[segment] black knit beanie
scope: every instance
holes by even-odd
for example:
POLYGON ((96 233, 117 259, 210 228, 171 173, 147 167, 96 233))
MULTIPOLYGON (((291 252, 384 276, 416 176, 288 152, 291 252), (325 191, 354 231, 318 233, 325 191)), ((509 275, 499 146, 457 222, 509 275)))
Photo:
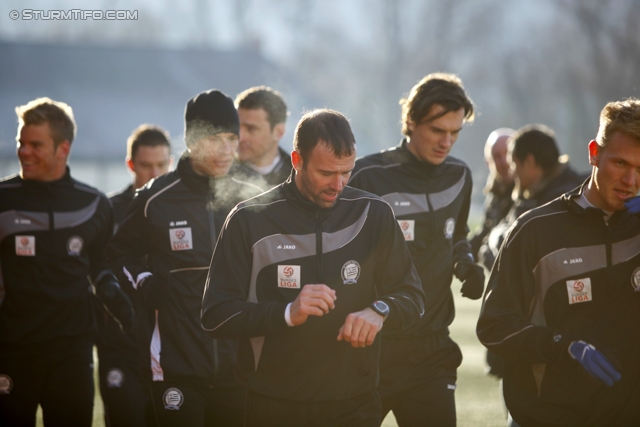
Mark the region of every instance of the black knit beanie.
POLYGON ((214 89, 208 91, 199 93, 187 102, 185 110, 185 138, 187 145, 202 138, 219 133, 228 132, 239 135, 239 118, 233 100, 222 92, 214 89))

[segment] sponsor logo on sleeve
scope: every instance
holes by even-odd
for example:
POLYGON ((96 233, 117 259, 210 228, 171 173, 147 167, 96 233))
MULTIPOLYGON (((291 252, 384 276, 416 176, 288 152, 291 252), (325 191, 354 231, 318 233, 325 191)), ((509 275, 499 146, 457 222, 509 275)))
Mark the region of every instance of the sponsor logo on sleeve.
POLYGON ((178 389, 173 387, 168 389, 164 392, 163 399, 165 405, 165 409, 172 410, 179 410, 184 401, 184 396, 182 392, 178 389))
POLYGON ((631 283, 633 287, 635 292, 640 292, 640 267, 637 267, 632 274, 631 279, 631 283))
POLYGON ((590 278, 583 278, 585 279, 571 280, 566 281, 567 288, 569 301, 569 304, 574 304, 584 302, 592 301, 592 291, 590 278))
POLYGON ((111 388, 120 388, 124 381, 124 373, 119 369, 116 368, 109 370, 106 377, 107 381, 107 386, 111 388))
POLYGON ((397 220, 400 227, 403 233, 404 237, 406 241, 414 241, 415 237, 415 220, 397 220))
POLYGON ((35 256, 35 236, 24 236, 16 235, 15 238, 16 255, 21 256, 35 256))
POLYGON ((82 250, 83 246, 83 240, 81 237, 76 235, 77 236, 72 236, 68 239, 67 244, 67 246, 68 254, 72 256, 79 256, 82 250))
POLYGON ((344 284, 353 284, 357 283, 360 273, 361 268, 358 262, 354 260, 350 260, 345 263, 342 268, 341 274, 344 284))
POLYGON ((169 230, 171 246, 172 251, 188 250, 193 250, 192 234, 190 226, 184 228, 174 228, 169 230))
POLYGON ((301 269, 299 265, 278 265, 278 287, 282 288, 301 289, 300 273, 301 269))
POLYGON ((13 385, 12 378, 5 374, 0 374, 0 394, 8 394, 11 392, 13 385))
POLYGON ((446 239, 452 239, 455 228, 455 222, 453 218, 450 218, 446 220, 444 228, 444 235, 446 239))

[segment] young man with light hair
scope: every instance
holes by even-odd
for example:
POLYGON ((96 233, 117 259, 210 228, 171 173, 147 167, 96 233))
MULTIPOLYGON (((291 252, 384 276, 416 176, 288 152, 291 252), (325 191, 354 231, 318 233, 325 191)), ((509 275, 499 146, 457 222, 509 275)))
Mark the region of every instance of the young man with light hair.
POLYGON ((630 99, 606 104, 601 113, 598 134, 588 145, 589 162, 592 166, 591 177, 582 186, 520 216, 509 230, 492 271, 476 331, 481 342, 504 359, 504 397, 510 413, 520 426, 582 426, 587 425, 620 426, 640 425, 640 343, 640 283, 637 278, 640 267, 640 219, 626 210, 624 204, 640 190, 640 100, 630 99))

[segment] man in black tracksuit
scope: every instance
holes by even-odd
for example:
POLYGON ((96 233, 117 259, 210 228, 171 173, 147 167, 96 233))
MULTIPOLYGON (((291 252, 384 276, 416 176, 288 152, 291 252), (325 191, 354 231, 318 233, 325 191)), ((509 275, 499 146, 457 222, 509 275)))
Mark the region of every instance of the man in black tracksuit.
POLYGON ((160 425, 202 426, 212 424, 242 426, 244 418, 244 393, 233 379, 232 368, 235 346, 231 341, 210 339, 200 326, 200 307, 208 268, 216 238, 227 214, 236 203, 262 191, 258 186, 241 180, 229 173, 238 142, 238 117, 232 100, 218 91, 212 90, 198 95, 188 102, 185 114, 185 137, 188 149, 179 160, 176 170, 154 180, 137 192, 127 216, 109 245, 107 255, 116 272, 126 277, 136 291, 136 303, 143 308, 137 319, 138 337, 146 351, 143 357, 146 376, 151 380, 153 405, 160 425))
POLYGON ((590 163, 593 167, 591 178, 583 186, 521 216, 510 229, 493 268, 477 329, 481 342, 505 360, 504 393, 507 406, 515 421, 522 426, 640 426, 640 340, 640 219, 624 210, 624 202, 636 194, 640 188, 640 100, 607 103, 601 114, 599 136, 589 144, 590 163))
POLYGON ((384 415, 392 409, 399 426, 453 426, 456 422, 454 394, 457 368, 463 359, 459 348, 450 338, 448 328, 454 317, 454 303, 450 287, 454 273, 463 282, 462 295, 474 299, 481 298, 484 282, 483 268, 475 264, 467 238, 467 224, 472 186, 471 172, 465 163, 448 155, 465 121, 473 119, 473 106, 457 76, 438 73, 426 76, 412 90, 403 107, 403 132, 406 136, 399 146, 357 160, 349 185, 377 194, 390 204, 403 231, 426 296, 425 316, 410 330, 383 332, 380 391, 384 415))
MULTIPOLYGON (((143 379, 140 367, 139 347, 134 332, 124 333, 114 319, 100 305, 96 304, 96 317, 98 327, 96 341, 101 396, 104 404, 104 417, 106 427, 143 426, 151 424, 154 418, 148 384, 143 379)), ((115 230, 124 219, 136 191, 150 180, 167 172, 172 162, 169 136, 165 130, 157 126, 149 125, 141 125, 133 131, 127 142, 127 166, 133 175, 133 183, 118 193, 109 196, 113 209, 115 230)))
POLYGON ((316 110, 305 115, 298 124, 292 156, 295 171, 285 183, 236 207, 228 217, 214 253, 203 303, 202 324, 212 337, 239 339, 236 374, 240 384, 249 389, 249 426, 379 426, 381 419, 379 398, 376 392, 380 340, 376 335, 384 323, 384 330, 406 329, 423 314, 424 296, 401 232, 387 203, 371 194, 345 186, 355 161, 355 141, 347 120, 339 113, 329 110, 316 110))
POLYGON ((278 145, 285 132, 285 124, 288 113, 286 105, 280 93, 268 87, 259 86, 250 88, 238 94, 235 101, 240 121, 240 136, 237 156, 244 166, 260 174, 269 188, 284 182, 289 176, 291 172, 291 156, 278 145))
POLYGON ((45 425, 91 426, 94 394, 93 377, 93 336, 95 325, 91 297, 91 284, 95 286, 97 294, 125 327, 130 327, 133 320, 131 304, 120 288, 104 259, 104 250, 113 229, 112 211, 107 197, 97 190, 71 178, 66 162, 75 134, 73 112, 68 105, 45 98, 40 98, 16 109, 19 118, 18 145, 17 152, 21 167, 20 174, 0 181, 0 426, 34 426, 38 404, 42 407, 45 425))

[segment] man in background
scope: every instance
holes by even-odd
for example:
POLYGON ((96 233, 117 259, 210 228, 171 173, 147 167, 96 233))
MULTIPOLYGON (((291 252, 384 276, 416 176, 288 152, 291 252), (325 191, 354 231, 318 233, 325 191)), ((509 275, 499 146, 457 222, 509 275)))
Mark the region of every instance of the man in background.
MULTIPOLYGON (((96 305, 96 314, 98 329, 96 336, 96 344, 99 362, 98 366, 99 372, 100 390, 104 405, 105 426, 109 427, 154 425, 148 384, 143 379, 140 366, 139 347, 133 330, 125 334, 110 315, 100 305, 96 305)), ((145 124, 135 129, 128 139, 126 164, 133 177, 133 182, 120 192, 109 196, 114 212, 114 230, 123 221, 136 191, 152 179, 168 172, 172 162, 170 138, 165 130, 157 126, 145 124)))
POLYGON ((412 88, 408 98, 402 100, 402 131, 405 137, 400 144, 384 151, 357 160, 349 185, 377 194, 390 205, 401 228, 421 280, 426 297, 425 314, 411 329, 383 332, 380 391, 384 414, 392 410, 400 427, 423 426, 428 419, 432 426, 452 426, 456 424, 455 392, 458 368, 463 358, 458 346, 450 337, 448 328, 454 319, 455 311, 451 286, 454 275, 462 281, 462 296, 472 299, 480 299, 484 286, 484 269, 475 263, 467 237, 467 225, 472 187, 472 173, 465 163, 449 154, 465 123, 474 120, 473 104, 458 77, 452 74, 435 73, 426 76, 412 88))
POLYGON ((288 178, 291 172, 291 156, 279 146, 279 142, 285 132, 285 124, 288 113, 286 105, 280 93, 268 87, 260 86, 250 88, 237 95, 235 102, 240 120, 240 137, 237 158, 246 166, 261 175, 270 187, 280 184, 288 178))

